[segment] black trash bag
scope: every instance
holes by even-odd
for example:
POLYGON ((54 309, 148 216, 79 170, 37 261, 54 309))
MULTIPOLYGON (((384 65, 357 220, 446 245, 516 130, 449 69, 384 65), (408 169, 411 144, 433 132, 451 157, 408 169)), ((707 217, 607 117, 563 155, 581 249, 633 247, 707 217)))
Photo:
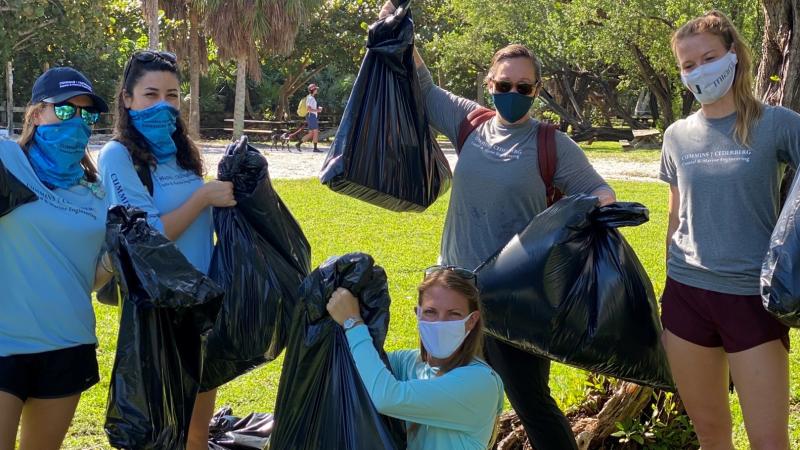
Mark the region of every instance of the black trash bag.
POLYGON ((0 159, 0 217, 4 216, 23 204, 35 201, 39 198, 31 191, 8 170, 0 159))
POLYGON ((366 254, 354 253, 326 261, 306 278, 301 287, 301 301, 295 313, 277 396, 275 416, 276 423, 270 448, 274 450, 290 449, 301 450, 336 449, 340 450, 373 449, 405 449, 405 433, 401 421, 380 415, 376 410, 354 364, 345 335, 341 327, 327 314, 326 305, 333 292, 339 287, 344 287, 360 298, 362 317, 368 327, 375 346, 389 368, 388 360, 382 349, 388 328, 390 299, 385 271, 366 254))
POLYGON ((393 211, 423 211, 448 190, 452 176, 448 163, 429 127, 420 86, 413 59, 414 26, 406 1, 394 14, 370 25, 366 53, 331 148, 327 156, 319 179, 333 190, 393 211))
POLYGON ((597 197, 574 195, 563 199, 537 216, 501 250, 489 259, 476 271, 482 299, 484 324, 489 334, 521 349, 560 362, 641 384, 669 390, 674 389, 665 353, 660 342, 661 329, 656 299, 650 280, 635 253, 616 227, 640 225, 648 220, 648 210, 639 203, 619 203, 597 208, 597 197))
POLYGON ((193 407, 199 388, 206 336, 212 327, 221 304, 223 292, 214 282, 196 269, 172 242, 149 226, 145 212, 116 205, 108 212, 106 241, 123 298, 121 306, 120 324, 115 359, 110 382, 105 428, 111 447, 130 449, 184 449, 193 407))
POLYGON ((215 208, 213 212, 217 239, 209 270, 209 276, 225 290, 226 296, 215 326, 209 337, 201 390, 215 388, 278 356, 285 346, 300 284, 310 271, 310 246, 301 228, 273 188, 269 179, 267 161, 258 150, 248 145, 247 138, 243 136, 239 141, 230 144, 218 166, 218 179, 233 182, 237 205, 232 208, 215 208))
POLYGON ((770 247, 762 266, 761 279, 761 293, 765 308, 784 324, 791 327, 800 328, 800 178, 796 178, 792 188, 786 200, 770 240, 770 247))
POLYGON ((272 414, 258 413, 252 413, 243 418, 235 417, 230 407, 224 407, 215 413, 210 422, 209 431, 209 450, 264 450, 269 444, 269 440, 273 430, 274 419, 272 414))

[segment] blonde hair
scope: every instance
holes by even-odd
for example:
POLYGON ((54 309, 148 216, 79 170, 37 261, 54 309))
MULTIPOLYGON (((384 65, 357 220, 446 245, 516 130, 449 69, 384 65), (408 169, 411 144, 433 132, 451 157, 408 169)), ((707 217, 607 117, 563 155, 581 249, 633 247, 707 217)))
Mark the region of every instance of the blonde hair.
MULTIPOLYGON (((26 109, 23 121, 23 127, 17 143, 23 150, 27 154, 35 133, 37 127, 35 123, 36 118, 44 111, 47 105, 44 101, 34 104, 30 104, 26 109)), ((86 180, 93 183, 98 181, 97 170, 88 152, 86 150, 81 161, 81 166, 83 167, 86 180)))
POLYGON ((742 145, 749 146, 752 128, 757 120, 761 118, 763 111, 763 103, 758 100, 753 93, 752 53, 734 25, 721 11, 713 10, 686 23, 673 34, 671 41, 672 52, 677 56, 677 45, 679 41, 687 37, 703 33, 708 33, 720 38, 728 50, 734 49, 738 60, 732 89, 737 115, 734 131, 735 138, 742 145))
MULTIPOLYGON (((424 293, 429 289, 435 286, 441 286, 458 293, 467 299, 469 312, 480 311, 479 292, 473 280, 468 280, 451 270, 444 269, 433 273, 426 277, 418 288, 418 305, 421 306, 424 293)), ((440 376, 456 368, 468 365, 476 358, 482 357, 483 351, 483 322, 479 312, 479 317, 472 330, 458 349, 439 368, 438 376, 440 376)), ((426 363, 429 359, 429 355, 420 339, 420 357, 426 363)))

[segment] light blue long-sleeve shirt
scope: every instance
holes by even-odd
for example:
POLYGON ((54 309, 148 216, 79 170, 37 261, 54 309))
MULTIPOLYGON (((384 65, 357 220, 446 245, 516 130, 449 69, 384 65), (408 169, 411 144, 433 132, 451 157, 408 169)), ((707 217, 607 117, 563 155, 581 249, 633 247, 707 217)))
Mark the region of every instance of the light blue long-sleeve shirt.
POLYGON ((38 196, 38 200, 22 205, 0 219, 0 330, 0 356, 37 353, 96 343, 94 314, 90 297, 105 231, 107 197, 98 197, 88 188, 78 184, 68 189, 57 188, 50 190, 37 177, 23 151, 14 141, 0 142, 0 161, 19 180, 38 196))
MULTIPOLYGON (((137 207, 148 213, 148 223, 154 228, 164 234, 164 226, 161 220, 161 216, 169 213, 183 205, 203 184, 202 178, 190 171, 181 168, 174 157, 163 163, 159 163, 151 172, 153 184, 153 195, 151 196, 136 173, 130 153, 125 146, 116 141, 109 141, 101 150, 99 158, 99 169, 105 189, 111 200, 111 204, 137 207)), ((178 248, 197 269, 204 273, 208 273, 213 247, 213 225, 211 208, 206 208, 200 214, 175 241, 178 248)))
POLYGON ((437 376, 437 369, 420 360, 419 350, 405 350, 388 353, 391 371, 386 368, 373 344, 366 325, 360 325, 346 332, 350 348, 359 373, 377 410, 382 414, 419 425, 417 431, 408 434, 408 450, 437 449, 460 450, 484 450, 488 447, 494 428, 497 416, 503 411, 503 387, 501 378, 485 363, 477 359, 468 365, 454 369, 441 376, 437 376))

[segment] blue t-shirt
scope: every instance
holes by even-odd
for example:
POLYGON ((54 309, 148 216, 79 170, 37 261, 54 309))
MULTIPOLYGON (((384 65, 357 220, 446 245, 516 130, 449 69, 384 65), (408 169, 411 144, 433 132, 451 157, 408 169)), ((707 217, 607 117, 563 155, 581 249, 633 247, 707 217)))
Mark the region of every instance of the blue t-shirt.
MULTIPOLYGON (((164 227, 160 216, 170 213, 185 203, 203 183, 202 177, 180 167, 174 157, 163 163, 159 163, 151 172, 153 184, 152 197, 138 176, 129 152, 125 146, 116 141, 110 141, 100 150, 99 161, 99 168, 105 189, 109 196, 111 204, 137 207, 147 213, 150 225, 164 234, 164 227)), ((206 208, 174 242, 187 259, 201 272, 207 273, 210 263, 213 247, 213 225, 211 208, 206 208)))
POLYGON ((37 353, 96 343, 94 314, 91 299, 97 264, 104 239, 107 204, 107 196, 100 198, 80 184, 67 189, 58 188, 51 190, 44 186, 35 174, 25 154, 14 141, 0 142, 0 159, 9 171, 38 196, 39 200, 20 206, 0 219, 0 287, 0 356, 37 353))

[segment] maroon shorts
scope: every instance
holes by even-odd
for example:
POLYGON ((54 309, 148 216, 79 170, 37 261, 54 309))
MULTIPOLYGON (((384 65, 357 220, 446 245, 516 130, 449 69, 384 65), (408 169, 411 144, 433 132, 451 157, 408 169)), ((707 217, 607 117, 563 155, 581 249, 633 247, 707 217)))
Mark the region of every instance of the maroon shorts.
POLYGON ((789 328, 781 323, 763 308, 761 297, 757 295, 747 296, 721 293, 685 285, 668 277, 662 299, 662 321, 663 327, 682 339, 704 347, 723 347, 727 353, 734 353, 746 350, 770 341, 779 339, 789 350, 789 328))

